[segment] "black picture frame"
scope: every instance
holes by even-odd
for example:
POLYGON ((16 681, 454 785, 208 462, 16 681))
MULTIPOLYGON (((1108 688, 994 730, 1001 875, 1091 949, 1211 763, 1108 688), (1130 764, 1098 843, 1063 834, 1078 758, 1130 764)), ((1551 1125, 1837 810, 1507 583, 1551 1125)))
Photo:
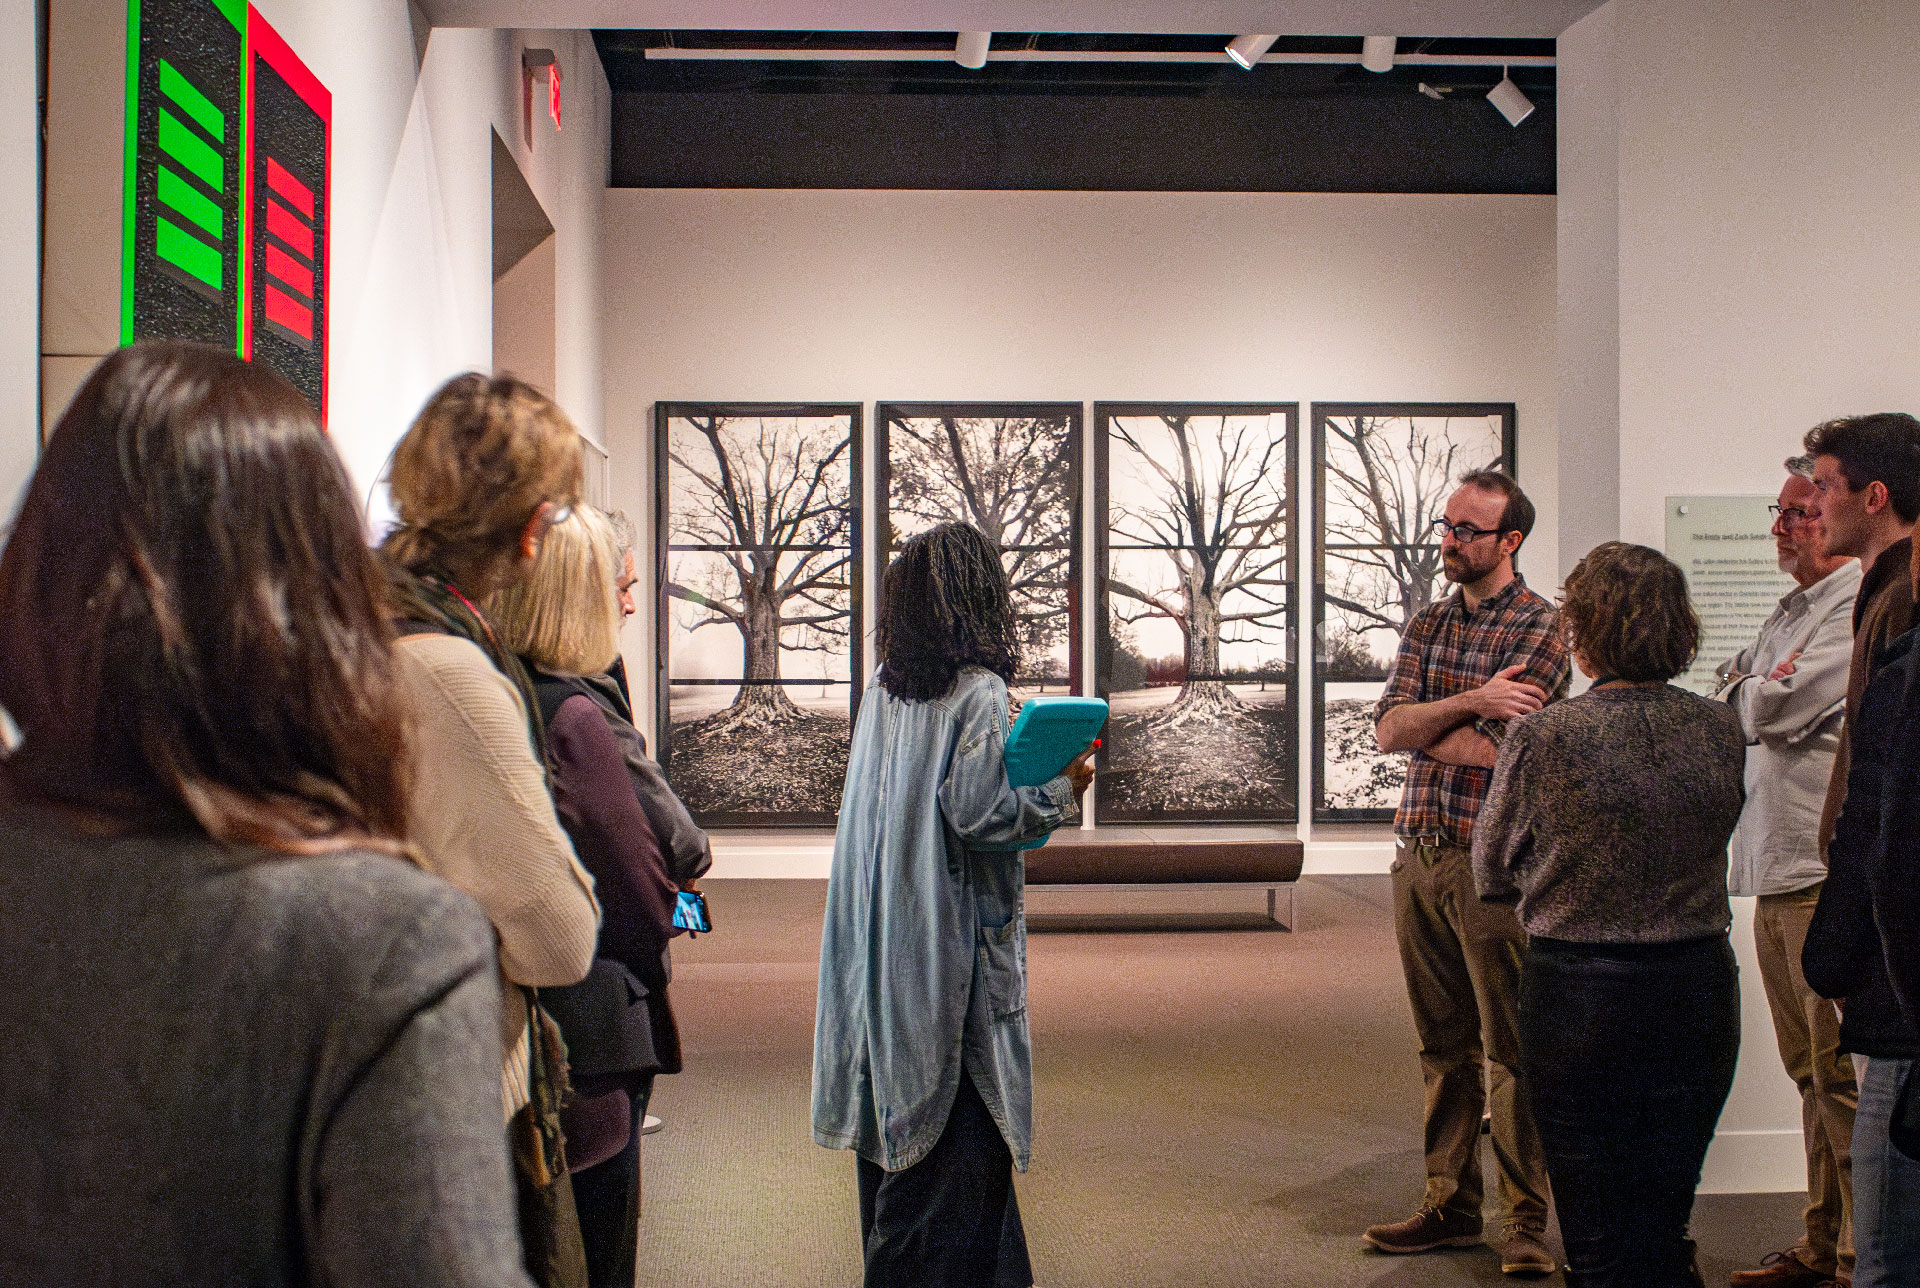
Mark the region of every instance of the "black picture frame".
MULTIPOLYGON (((656 696, 656 758, 700 825, 709 828, 778 827, 830 827, 836 825, 845 769, 844 755, 830 784, 820 776, 821 799, 812 806, 737 808, 702 803, 714 793, 700 789, 690 777, 692 748, 677 747, 672 718, 672 674, 669 560, 674 551, 718 550, 712 543, 674 543, 670 530, 671 434, 673 422, 701 416, 729 418, 848 418, 847 463, 847 570, 849 599, 847 734, 848 744, 863 685, 864 602, 863 407, 860 403, 813 403, 661 401, 654 406, 654 552, 651 590, 656 608, 655 688, 656 696)), ((770 738, 765 753, 748 753, 767 772, 787 758, 804 764, 791 745, 770 738)), ((822 680, 781 680, 774 683, 812 685, 822 680)), ((821 549, 792 543, 786 549, 821 549)))
MULTIPOLYGON (((904 420, 942 419, 1061 419, 1065 421, 1064 456, 1068 543, 1067 594, 1068 676, 1020 676, 1013 687, 1023 691, 1036 687, 1030 682, 1038 679, 1042 688, 1064 678, 1067 693, 1084 693, 1082 645, 1083 608, 1080 591, 1083 555, 1083 471, 1082 467, 1084 404, 1066 402, 876 402, 874 416, 874 436, 877 567, 883 571, 896 548, 893 514, 894 476, 892 449, 894 427, 904 420)), ((1009 551, 1031 548, 1014 544, 1009 551)))
MULTIPOLYGON (((1376 548, 1354 543, 1332 543, 1327 540, 1328 464, 1328 420, 1339 417, 1366 416, 1386 418, 1499 418, 1501 423, 1498 463, 1517 478, 1517 420, 1515 404, 1502 402, 1470 403, 1313 403, 1311 417, 1312 448, 1314 459, 1314 575, 1311 628, 1315 651, 1312 692, 1312 753, 1309 765, 1313 823, 1390 823, 1396 812, 1393 804, 1355 808, 1330 805, 1328 800, 1327 659, 1328 554, 1330 550, 1376 548)), ((1439 490, 1438 506, 1452 490, 1452 479, 1469 469, 1496 462, 1474 459, 1447 470, 1446 486, 1439 490)), ((1437 553, 1439 543, 1394 543, 1384 539, 1375 545, 1381 549, 1417 549, 1429 544, 1437 553)))
POLYGON ((1286 508, 1283 567, 1285 580, 1284 637, 1286 696, 1274 737, 1282 750, 1273 769, 1283 775, 1284 789, 1276 788, 1274 804, 1264 807, 1243 801, 1212 807, 1198 805, 1147 807, 1133 804, 1131 787, 1109 787, 1124 781, 1122 746, 1129 732, 1123 716, 1115 714, 1097 758, 1099 774, 1094 813, 1097 825, 1224 823, 1278 825, 1299 821, 1299 623, 1304 556, 1296 461, 1301 405, 1296 402, 1095 402, 1093 412, 1095 567, 1095 628, 1094 681, 1096 694, 1111 701, 1115 649, 1112 633, 1114 527, 1111 466, 1113 423, 1116 418, 1175 416, 1280 416, 1285 422, 1278 453, 1284 471, 1282 485, 1286 508))

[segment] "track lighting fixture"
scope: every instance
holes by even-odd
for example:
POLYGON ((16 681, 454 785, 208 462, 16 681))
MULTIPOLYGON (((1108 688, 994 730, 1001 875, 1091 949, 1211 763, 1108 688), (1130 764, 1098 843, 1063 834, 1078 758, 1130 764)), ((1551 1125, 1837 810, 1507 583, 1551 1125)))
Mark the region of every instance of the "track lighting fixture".
POLYGON ((992 32, 983 31, 964 31, 957 34, 954 58, 960 66, 970 69, 981 69, 987 61, 992 32))
POLYGON ((1535 106, 1512 80, 1503 66, 1503 78, 1487 95, 1487 99, 1498 109, 1511 126, 1518 126, 1535 110, 1535 106))
POLYGON ((1361 65, 1370 72, 1383 73, 1393 69, 1397 38, 1393 36, 1365 36, 1362 45, 1361 65))
POLYGON ((1264 57, 1278 39, 1278 35, 1264 35, 1244 34, 1236 37, 1226 47, 1226 52, 1231 59, 1242 68, 1250 70, 1264 57))

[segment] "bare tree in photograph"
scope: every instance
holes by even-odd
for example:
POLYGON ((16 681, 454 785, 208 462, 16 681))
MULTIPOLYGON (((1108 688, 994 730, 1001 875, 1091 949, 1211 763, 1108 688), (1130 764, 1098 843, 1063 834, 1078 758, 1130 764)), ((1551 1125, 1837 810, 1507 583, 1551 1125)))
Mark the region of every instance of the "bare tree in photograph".
POLYGON ((851 548, 849 506, 851 433, 832 440, 795 418, 739 417, 705 414, 680 418, 689 436, 672 438, 667 449, 677 486, 671 501, 671 543, 708 550, 721 562, 705 574, 665 585, 667 595, 695 606, 699 613, 684 625, 689 634, 709 625, 731 625, 742 639, 742 683, 732 707, 702 729, 708 736, 768 728, 806 718, 781 685, 782 652, 846 653, 851 623, 850 570, 857 553, 851 548))
POLYGON ((969 522, 1000 544, 1030 666, 1068 640, 1074 506, 1074 466, 1069 421, 1063 416, 902 416, 889 421, 890 508, 894 528, 915 531, 951 520, 969 522))
POLYGON ((1237 714, 1244 706, 1220 677, 1222 643, 1254 642, 1241 632, 1285 628, 1288 609, 1286 567, 1291 505, 1285 489, 1285 440, 1270 434, 1264 417, 1158 415, 1172 442, 1171 460, 1147 446, 1121 416, 1111 420, 1112 436, 1131 450, 1162 487, 1152 503, 1113 506, 1113 531, 1164 552, 1174 567, 1169 587, 1159 590, 1109 576, 1109 591, 1134 605, 1112 609, 1123 625, 1155 617, 1172 621, 1183 635, 1186 674, 1175 701, 1152 716, 1154 724, 1174 727, 1196 717, 1214 719, 1237 714))
POLYGON ((1499 461, 1497 444, 1490 458, 1485 449, 1486 417, 1441 418, 1438 427, 1422 432, 1410 425, 1408 416, 1329 416, 1326 430, 1345 451, 1328 449, 1326 462, 1327 522, 1323 540, 1344 565, 1341 585, 1327 588, 1327 603, 1349 614, 1357 630, 1384 628, 1399 634, 1433 598, 1441 576, 1441 549, 1430 528, 1462 474, 1499 461))
MULTIPOLYGON (((1387 662, 1368 641, 1382 631, 1398 640, 1415 615, 1430 605, 1443 589, 1440 543, 1430 529, 1462 475, 1504 460, 1503 413, 1498 407, 1357 408, 1326 414, 1321 496, 1325 506, 1323 604, 1337 613, 1327 615, 1319 683, 1379 683, 1387 662)), ((1373 816, 1392 809, 1404 782, 1405 756, 1380 752, 1373 733, 1371 696, 1328 697, 1321 690, 1323 752, 1321 816, 1373 816)))

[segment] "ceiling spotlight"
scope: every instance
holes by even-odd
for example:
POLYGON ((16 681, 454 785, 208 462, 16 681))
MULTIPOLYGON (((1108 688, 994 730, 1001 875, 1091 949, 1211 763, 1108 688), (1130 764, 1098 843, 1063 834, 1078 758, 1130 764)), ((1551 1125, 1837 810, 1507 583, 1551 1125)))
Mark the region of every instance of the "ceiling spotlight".
POLYGON ((1535 106, 1512 80, 1503 66, 1503 78, 1487 95, 1487 99, 1498 109, 1511 126, 1518 126, 1535 110, 1535 106))
POLYGON ((1363 38, 1361 64, 1367 70, 1378 73, 1390 71, 1394 65, 1394 57, 1397 37, 1391 36, 1367 36, 1363 38))
POLYGON ((1226 46, 1226 52, 1231 59, 1242 68, 1250 70, 1260 61, 1277 41, 1279 35, 1239 35, 1226 46))
POLYGON ((983 68, 987 60, 992 33, 984 31, 965 31, 957 33, 954 61, 964 68, 973 69, 983 68))

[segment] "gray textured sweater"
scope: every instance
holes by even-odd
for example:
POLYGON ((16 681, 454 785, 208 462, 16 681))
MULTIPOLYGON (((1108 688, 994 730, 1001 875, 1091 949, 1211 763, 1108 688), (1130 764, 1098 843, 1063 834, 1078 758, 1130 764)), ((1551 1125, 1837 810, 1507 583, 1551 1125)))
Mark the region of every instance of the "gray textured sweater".
POLYGON ((500 1000, 489 920, 471 898, 395 859, 363 854, 287 859, 226 850, 196 836, 84 838, 46 815, 0 810, 0 1142, 0 1283, 44 1285, 526 1285, 499 1106, 500 1000))
POLYGON ((1727 889, 1727 845, 1742 809, 1745 745, 1738 717, 1726 707, 1671 686, 1600 688, 1513 722, 1499 752, 1488 796, 1475 825, 1472 868, 1482 897, 1518 900, 1520 921, 1530 935, 1597 943, 1665 943, 1724 933, 1731 921, 1727 889))

